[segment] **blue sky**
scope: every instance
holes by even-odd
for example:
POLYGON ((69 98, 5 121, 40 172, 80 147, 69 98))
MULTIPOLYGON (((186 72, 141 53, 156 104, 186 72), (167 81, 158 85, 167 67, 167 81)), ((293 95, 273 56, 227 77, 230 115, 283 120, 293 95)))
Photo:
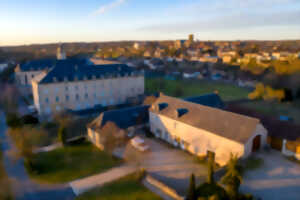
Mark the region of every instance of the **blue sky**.
POLYGON ((205 40, 270 39, 300 39, 300 0, 177 0, 72 0, 0 0, 0 45, 12 45, 38 43, 85 41, 107 41, 130 40, 162 40, 186 38, 189 33, 194 33, 196 39, 205 40))

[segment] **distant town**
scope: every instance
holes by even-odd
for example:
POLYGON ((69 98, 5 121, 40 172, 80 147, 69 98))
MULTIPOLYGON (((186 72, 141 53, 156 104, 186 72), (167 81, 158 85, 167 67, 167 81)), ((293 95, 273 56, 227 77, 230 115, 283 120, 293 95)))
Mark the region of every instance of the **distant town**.
POLYGON ((7 182, 5 192, 0 191, 0 198, 13 199, 56 199, 152 199, 186 199, 190 200, 209 199, 247 200, 254 199, 298 199, 300 195, 298 190, 300 181, 300 41, 197 41, 191 33, 186 39, 171 41, 139 41, 88 43, 66 43, 0 47, 0 119, 1 143, 5 147, 1 158, 0 171, 3 176, 0 183, 7 182), (14 165, 13 160, 22 160, 14 165))

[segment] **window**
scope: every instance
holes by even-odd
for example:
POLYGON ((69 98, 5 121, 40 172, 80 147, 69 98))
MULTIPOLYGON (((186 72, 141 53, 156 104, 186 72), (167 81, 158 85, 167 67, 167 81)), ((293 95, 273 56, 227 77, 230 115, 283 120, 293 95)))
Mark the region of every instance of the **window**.
POLYGON ((57 96, 56 98, 56 102, 59 102, 59 97, 57 96))
POLYGON ((51 112, 51 108, 47 107, 45 110, 46 114, 50 114, 51 112))
POLYGON ((61 110, 60 106, 56 106, 56 111, 60 111, 61 110))
POLYGON ((34 74, 32 74, 31 77, 34 78, 34 74))
POLYGON ((76 93, 75 97, 77 101, 80 99, 79 95, 77 94, 76 93))
POLYGON ((87 86, 86 85, 84 86, 85 90, 87 90, 87 86))
POLYGON ((45 94, 48 94, 48 89, 46 89, 42 92, 45 94))
POLYGON ((97 98, 97 94, 95 93, 94 92, 94 97, 97 98))
POLYGON ((88 94, 86 92, 85 97, 87 100, 88 98, 88 94))
POLYGON ((65 89, 65 91, 68 91, 68 86, 66 86, 65 89))
POLYGON ((69 97, 70 96, 66 95, 66 101, 69 101, 69 97))
POLYGON ((29 84, 28 83, 27 75, 25 75, 25 85, 29 84))
POLYGON ((75 86, 75 90, 78 90, 78 86, 75 86))
POLYGON ((50 103, 49 102, 48 96, 45 100, 46 103, 50 103))

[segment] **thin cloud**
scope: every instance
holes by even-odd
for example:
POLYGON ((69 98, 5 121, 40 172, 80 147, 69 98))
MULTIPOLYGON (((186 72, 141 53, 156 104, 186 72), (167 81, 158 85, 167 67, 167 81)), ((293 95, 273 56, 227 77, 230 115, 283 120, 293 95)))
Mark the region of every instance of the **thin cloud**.
POLYGON ((234 15, 220 16, 216 18, 195 21, 185 22, 164 23, 154 24, 142 27, 137 30, 144 31, 167 32, 185 32, 186 30, 193 31, 207 31, 226 30, 230 30, 248 28, 256 27, 277 26, 290 26, 288 25, 296 26, 300 25, 300 21, 298 20, 300 17, 300 11, 298 10, 291 12, 283 12, 263 14, 250 14, 242 13, 244 14, 234 15))
POLYGON ((117 7, 118 7, 124 3, 125 3, 126 0, 116 0, 108 4, 104 5, 103 5, 97 9, 97 10, 92 13, 92 15, 97 16, 97 15, 101 15, 117 7))

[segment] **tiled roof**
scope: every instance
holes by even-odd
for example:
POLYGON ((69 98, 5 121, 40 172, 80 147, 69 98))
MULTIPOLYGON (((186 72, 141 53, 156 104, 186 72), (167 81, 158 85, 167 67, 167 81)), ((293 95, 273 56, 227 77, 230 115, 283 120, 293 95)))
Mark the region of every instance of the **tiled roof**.
POLYGON ((55 66, 55 65, 59 63, 72 64, 84 64, 88 62, 84 59, 68 59, 64 60, 48 59, 40 59, 38 60, 34 60, 24 63, 20 65, 20 70, 23 71, 37 71, 41 70, 50 69, 55 66))
POLYGON ((214 93, 210 94, 198 96, 195 96, 186 98, 183 100, 198 104, 211 107, 222 109, 224 108, 224 103, 220 97, 220 96, 214 93))
POLYGON ((114 122, 119 128, 126 129, 129 127, 137 125, 146 123, 149 121, 149 117, 148 112, 149 106, 147 105, 142 105, 144 106, 139 106, 121 109, 108 111, 101 113, 99 117, 89 124, 88 127, 95 129, 93 130, 100 129, 108 122, 114 122))
POLYGON ((109 77, 111 77, 122 76, 120 77, 136 74, 138 73, 133 69, 124 64, 112 64, 98 65, 76 64, 60 62, 57 62, 55 66, 39 83, 42 84, 52 83, 54 82, 73 81, 88 80, 104 78, 109 77))
POLYGON ((242 144, 246 143, 253 134, 257 126, 261 122, 257 119, 246 116, 233 113, 219 109, 201 105, 193 103, 183 100, 163 95, 161 95, 155 102, 150 109, 151 112, 159 114, 184 123, 194 127, 208 131, 212 133, 231 140, 238 142, 242 144), (176 113, 181 109, 186 109, 186 112, 179 117, 176 113), (168 104, 165 108, 159 110, 159 104, 168 104))

